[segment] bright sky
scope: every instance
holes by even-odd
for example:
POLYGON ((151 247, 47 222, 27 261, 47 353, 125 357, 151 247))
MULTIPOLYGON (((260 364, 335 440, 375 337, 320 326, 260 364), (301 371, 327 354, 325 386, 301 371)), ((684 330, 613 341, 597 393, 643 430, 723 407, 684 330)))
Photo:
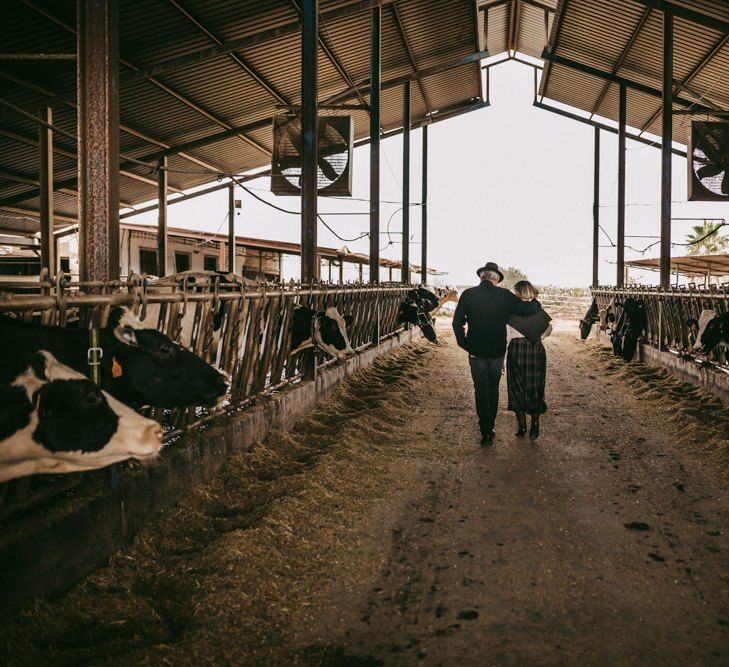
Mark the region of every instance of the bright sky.
MULTIPOLYGON (((536 283, 564 286, 587 286, 591 279, 591 266, 594 129, 532 106, 533 77, 531 68, 511 61, 492 70, 491 107, 430 126, 429 133, 429 266, 449 273, 442 282, 461 285, 476 282, 475 269, 487 261, 519 267, 536 283)), ((660 150, 629 141, 627 147, 626 236, 659 234, 660 150)), ((277 212, 238 190, 244 206, 236 222, 236 234, 277 240, 300 241, 300 217, 277 212)), ((169 225, 213 232, 226 230, 227 193, 223 191, 169 207, 169 225)), ((601 225, 615 242, 617 187, 617 135, 602 132, 601 225)), ((674 157, 673 217, 719 218, 727 214, 727 205, 686 202, 686 159, 674 157)), ((395 137, 382 142, 381 198, 393 202, 402 201, 402 139, 395 137)), ((352 197, 366 200, 369 195, 368 146, 355 150, 352 197)), ((342 238, 355 238, 368 229, 368 216, 329 216, 325 219, 342 238)), ((421 131, 411 133, 411 201, 420 202, 421 131)), ((368 253, 368 239, 341 241, 319 224, 319 245, 368 253)), ((301 202, 296 197, 276 197, 269 192, 269 179, 262 178, 249 183, 259 195, 281 207, 298 211, 301 202)), ((368 201, 319 199, 319 212, 368 212, 368 201)), ((604 284, 615 284, 615 248, 601 248, 600 281, 604 284)), ((411 262, 420 263, 420 208, 411 209, 411 262)), ((381 227, 384 232, 391 216, 390 230, 401 231, 400 203, 383 203, 381 227)), ((401 254, 400 236, 392 234, 393 246, 384 233, 381 238, 382 257, 399 258, 401 254)), ((673 242, 683 242, 692 225, 700 222, 674 221, 673 242)), ((627 238, 625 243, 641 250, 657 239, 627 238)), ((129 222, 156 222, 156 212, 130 218, 129 222)), ((284 267, 287 277, 298 272, 298 260, 291 259, 284 267)), ((657 273, 634 274, 648 284, 658 281, 657 273)), ((626 260, 643 256, 626 248, 626 260)), ((657 245, 644 256, 659 256, 657 245)), ((600 245, 611 244, 603 233, 600 245)), ((674 254, 684 254, 684 249, 676 248, 674 254)))

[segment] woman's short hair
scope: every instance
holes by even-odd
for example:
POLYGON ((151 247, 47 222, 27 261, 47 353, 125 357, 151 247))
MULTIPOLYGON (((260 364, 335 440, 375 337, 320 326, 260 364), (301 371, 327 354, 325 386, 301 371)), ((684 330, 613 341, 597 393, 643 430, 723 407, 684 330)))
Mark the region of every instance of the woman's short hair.
POLYGON ((517 282, 514 286, 514 291, 516 295, 523 299, 534 299, 538 297, 539 293, 537 289, 528 280, 522 280, 517 282))

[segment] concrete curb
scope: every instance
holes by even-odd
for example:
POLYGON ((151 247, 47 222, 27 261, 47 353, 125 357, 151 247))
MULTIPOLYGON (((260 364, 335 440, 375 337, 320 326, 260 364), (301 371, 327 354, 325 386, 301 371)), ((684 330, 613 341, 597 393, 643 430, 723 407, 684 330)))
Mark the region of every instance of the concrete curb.
POLYGON ((68 589, 96 568, 102 566, 117 549, 130 541, 159 510, 172 506, 190 487, 210 481, 233 452, 248 450, 274 429, 289 429, 319 401, 327 398, 353 373, 370 365, 378 357, 420 337, 420 329, 410 329, 382 341, 379 347, 366 349, 344 363, 323 369, 315 381, 300 382, 258 402, 237 414, 215 420, 207 428, 186 434, 172 446, 166 448, 153 466, 122 469, 122 480, 117 493, 101 492, 62 512, 47 516, 37 513, 20 520, 0 537, 0 589, 2 593, 2 606, 15 605, 25 599, 56 595, 68 589))

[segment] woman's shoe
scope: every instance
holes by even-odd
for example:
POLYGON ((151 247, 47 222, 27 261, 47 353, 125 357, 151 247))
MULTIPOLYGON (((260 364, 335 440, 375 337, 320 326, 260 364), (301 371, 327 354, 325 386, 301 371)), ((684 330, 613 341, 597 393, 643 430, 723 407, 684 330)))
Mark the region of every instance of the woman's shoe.
POLYGON ((526 412, 516 412, 517 426, 516 437, 522 438, 526 433, 527 429, 526 412))
POLYGON ((531 427, 529 436, 531 440, 536 440, 539 436, 539 429, 540 415, 532 415, 531 420, 531 427))

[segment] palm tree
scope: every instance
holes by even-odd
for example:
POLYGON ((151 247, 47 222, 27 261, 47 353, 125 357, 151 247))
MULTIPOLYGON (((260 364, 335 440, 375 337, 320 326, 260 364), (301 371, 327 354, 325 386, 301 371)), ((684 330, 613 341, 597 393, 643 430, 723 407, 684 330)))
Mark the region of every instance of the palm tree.
POLYGON ((724 224, 721 222, 713 222, 705 219, 702 225, 696 225, 692 227, 693 233, 686 236, 688 245, 687 255, 712 254, 719 254, 725 252, 729 243, 729 237, 718 233, 717 230, 724 224))

